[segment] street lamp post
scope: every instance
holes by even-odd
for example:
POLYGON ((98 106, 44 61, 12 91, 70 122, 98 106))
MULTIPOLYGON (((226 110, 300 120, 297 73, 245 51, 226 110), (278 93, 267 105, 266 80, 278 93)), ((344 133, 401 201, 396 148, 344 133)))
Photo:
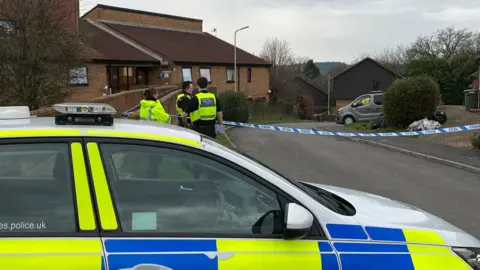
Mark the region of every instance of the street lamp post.
POLYGON ((237 32, 241 31, 246 29, 250 27, 248 26, 246 26, 236 30, 234 34, 234 74, 235 92, 239 91, 237 89, 237 59, 236 61, 237 55, 236 38, 237 32))

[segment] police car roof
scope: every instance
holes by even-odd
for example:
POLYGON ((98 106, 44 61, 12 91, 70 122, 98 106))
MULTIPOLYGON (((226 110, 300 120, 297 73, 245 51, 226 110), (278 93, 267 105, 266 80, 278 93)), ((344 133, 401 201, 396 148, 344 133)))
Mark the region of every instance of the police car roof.
MULTIPOLYGON (((142 134, 173 137, 183 139, 199 142, 201 141, 201 137, 199 133, 173 125, 165 124, 159 124, 154 122, 123 119, 114 119, 114 124, 111 126, 89 125, 55 125, 55 117, 31 117, 31 118, 0 120, 0 131, 13 130, 50 130, 53 132, 63 130, 80 130, 82 134, 79 136, 89 136, 93 137, 98 136, 94 133, 88 133, 85 131, 114 131, 110 137, 130 137, 121 134, 134 133, 140 136, 134 136, 140 138, 142 134)), ((23 136, 21 137, 36 137, 36 133, 30 133, 33 135, 23 136)), ((146 135, 144 139, 149 139, 146 135)), ((41 137, 49 137, 44 135, 41 137)), ((8 136, 12 138, 16 136, 8 136)))

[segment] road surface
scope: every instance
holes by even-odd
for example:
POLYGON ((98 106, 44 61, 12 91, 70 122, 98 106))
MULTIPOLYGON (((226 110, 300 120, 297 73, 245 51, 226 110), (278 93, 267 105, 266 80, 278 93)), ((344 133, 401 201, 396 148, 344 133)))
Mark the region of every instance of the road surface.
MULTIPOLYGON (((278 132, 245 128, 235 128, 229 131, 229 135, 238 149, 272 167, 291 179, 313 182, 355 189, 380 195, 410 204, 425 210, 446 220, 480 239, 480 212, 477 208, 480 204, 480 175, 476 174, 372 146, 350 141, 340 138, 278 132)), ((282 126, 305 128, 318 127, 320 123, 299 123, 295 124, 282 124, 282 126)))

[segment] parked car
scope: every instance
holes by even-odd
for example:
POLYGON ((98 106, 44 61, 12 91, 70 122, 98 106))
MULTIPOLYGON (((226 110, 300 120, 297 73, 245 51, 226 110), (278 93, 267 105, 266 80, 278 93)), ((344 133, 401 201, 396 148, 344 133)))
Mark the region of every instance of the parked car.
POLYGON ((356 122, 366 122, 380 118, 382 113, 382 105, 384 94, 382 91, 373 91, 368 94, 363 95, 357 98, 351 103, 339 109, 336 118, 336 123, 341 124, 350 124, 356 122))

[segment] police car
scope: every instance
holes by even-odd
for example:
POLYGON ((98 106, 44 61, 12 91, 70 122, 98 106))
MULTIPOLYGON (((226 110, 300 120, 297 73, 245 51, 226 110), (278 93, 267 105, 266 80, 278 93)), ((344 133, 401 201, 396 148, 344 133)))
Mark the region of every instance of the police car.
POLYGON ((189 130, 169 125, 112 118, 116 111, 107 104, 66 104, 54 105, 57 117, 31 117, 27 107, 0 107, 0 269, 91 269, 134 270, 169 269, 177 270, 192 269, 212 270, 255 269, 347 270, 352 269, 480 269, 480 241, 441 219, 412 206, 367 193, 330 186, 292 181, 260 163, 189 130))

